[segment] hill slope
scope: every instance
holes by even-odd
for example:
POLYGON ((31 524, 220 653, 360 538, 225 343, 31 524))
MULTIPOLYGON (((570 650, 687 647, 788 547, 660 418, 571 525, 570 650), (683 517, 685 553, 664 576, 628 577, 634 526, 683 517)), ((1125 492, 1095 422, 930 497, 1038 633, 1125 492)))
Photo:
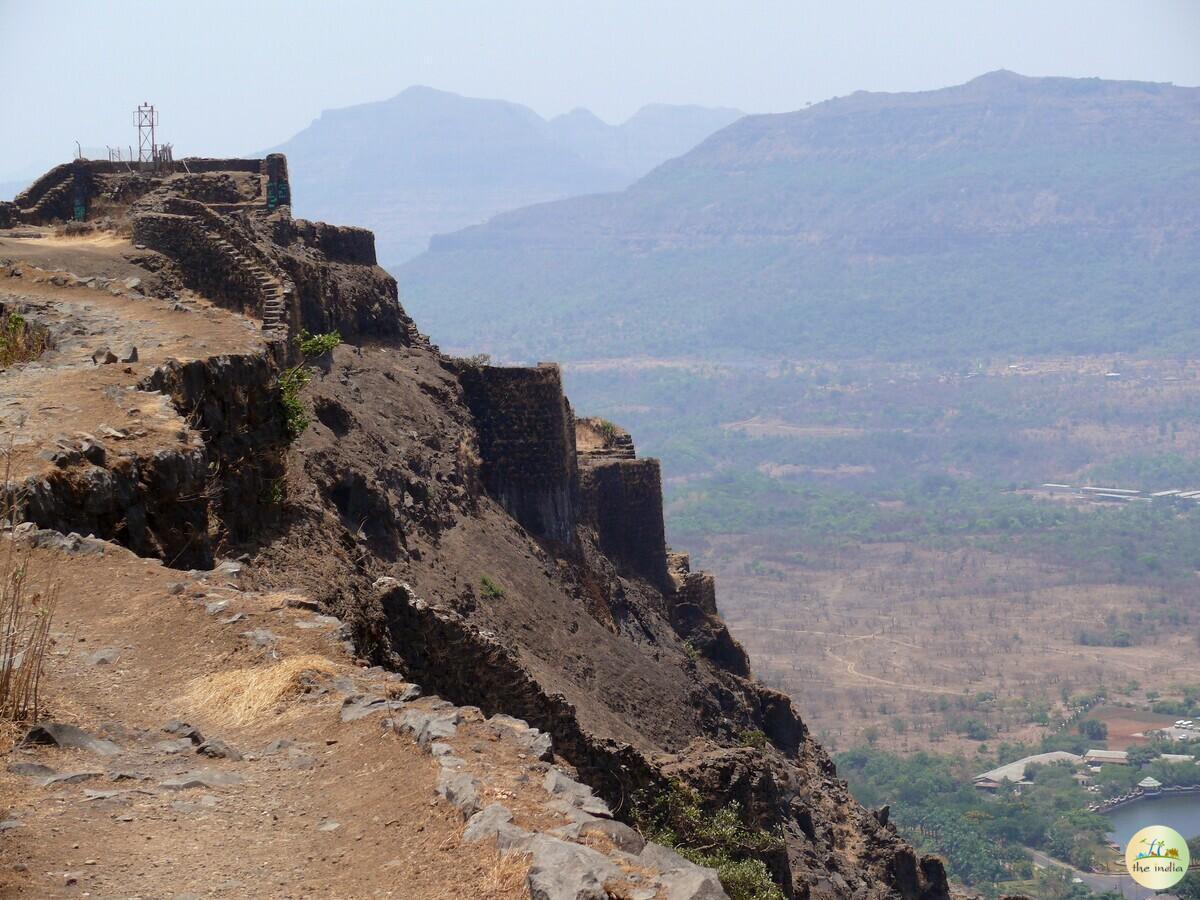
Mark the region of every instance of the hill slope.
POLYGON ((1032 78, 997 71, 957 87, 913 94, 855 94, 794 113, 745 117, 621 193, 577 198, 516 211, 433 242, 429 251, 400 270, 407 301, 438 340, 517 355, 676 354, 691 352, 862 356, 911 356, 1189 347, 1200 323, 1195 286, 1200 269, 1200 88, 1092 79, 1032 78))
POLYGON ((735 110, 679 106, 647 106, 621 126, 610 126, 583 109, 547 121, 525 106, 502 101, 471 98, 415 85, 389 100, 323 112, 310 126, 277 148, 293 159, 297 211, 331 221, 363 223, 376 230, 381 260, 401 262, 425 249, 430 234, 476 224, 501 211, 578 194, 621 189, 663 161, 687 151, 706 136, 742 115, 735 110))

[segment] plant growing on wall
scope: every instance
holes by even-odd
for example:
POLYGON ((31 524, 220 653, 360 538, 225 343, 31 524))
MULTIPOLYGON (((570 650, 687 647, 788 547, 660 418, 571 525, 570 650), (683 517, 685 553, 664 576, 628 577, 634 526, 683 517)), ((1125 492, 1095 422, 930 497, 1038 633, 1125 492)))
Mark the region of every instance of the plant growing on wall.
POLYGON ((601 418, 596 421, 595 426, 597 430, 604 439, 606 443, 611 444, 615 439, 617 435, 617 428, 614 423, 606 419, 601 418))
POLYGON ((300 397, 301 392, 311 381, 315 371, 307 362, 312 359, 331 351, 342 341, 337 331, 315 335, 303 330, 295 341, 301 355, 301 363, 284 370, 278 380, 281 401, 285 409, 287 429, 291 440, 297 439, 311 423, 311 417, 307 407, 300 397))

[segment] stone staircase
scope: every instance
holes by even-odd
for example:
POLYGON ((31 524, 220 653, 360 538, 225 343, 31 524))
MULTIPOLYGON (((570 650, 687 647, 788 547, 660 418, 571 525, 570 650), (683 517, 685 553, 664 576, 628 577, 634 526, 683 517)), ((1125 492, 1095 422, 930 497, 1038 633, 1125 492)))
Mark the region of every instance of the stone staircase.
POLYGON ((288 316, 292 291, 283 278, 274 275, 258 262, 249 258, 224 236, 207 222, 200 220, 199 225, 208 238, 209 244, 219 253, 251 277, 258 286, 258 303, 261 313, 263 332, 273 340, 286 340, 289 332, 288 316))
POLYGON ((268 341, 287 343, 290 331, 290 316, 294 291, 292 283, 267 255, 240 236, 235 228, 221 216, 199 202, 175 200, 166 204, 167 212, 149 211, 138 214, 134 221, 134 240, 173 258, 188 272, 192 286, 209 294, 212 299, 238 311, 261 316, 264 335, 268 341))
POLYGON ((65 183, 69 183, 72 178, 72 168, 69 162, 55 167, 39 178, 27 188, 16 195, 14 199, 15 204, 23 210, 30 211, 38 207, 39 203, 47 193, 65 183))

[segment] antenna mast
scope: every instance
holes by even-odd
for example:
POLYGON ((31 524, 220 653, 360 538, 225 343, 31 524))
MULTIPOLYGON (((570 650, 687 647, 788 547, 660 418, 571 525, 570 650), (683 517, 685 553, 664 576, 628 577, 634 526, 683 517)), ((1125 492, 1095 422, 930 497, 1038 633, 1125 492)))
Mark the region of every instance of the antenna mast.
POLYGON ((152 163, 157 162, 159 155, 156 139, 156 127, 158 123, 158 115, 153 105, 145 102, 136 109, 135 120, 138 129, 139 141, 138 163, 152 163))

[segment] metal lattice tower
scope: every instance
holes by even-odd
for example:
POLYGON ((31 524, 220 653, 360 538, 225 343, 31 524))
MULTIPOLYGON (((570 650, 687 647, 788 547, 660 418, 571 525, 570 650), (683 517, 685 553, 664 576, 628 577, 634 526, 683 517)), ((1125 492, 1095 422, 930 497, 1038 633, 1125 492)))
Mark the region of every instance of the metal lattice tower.
POLYGON ((138 163, 152 163, 157 161, 158 155, 158 149, 156 141, 156 127, 158 123, 158 116, 154 106, 148 103, 142 103, 135 112, 135 120, 138 130, 139 147, 138 156, 138 163))

